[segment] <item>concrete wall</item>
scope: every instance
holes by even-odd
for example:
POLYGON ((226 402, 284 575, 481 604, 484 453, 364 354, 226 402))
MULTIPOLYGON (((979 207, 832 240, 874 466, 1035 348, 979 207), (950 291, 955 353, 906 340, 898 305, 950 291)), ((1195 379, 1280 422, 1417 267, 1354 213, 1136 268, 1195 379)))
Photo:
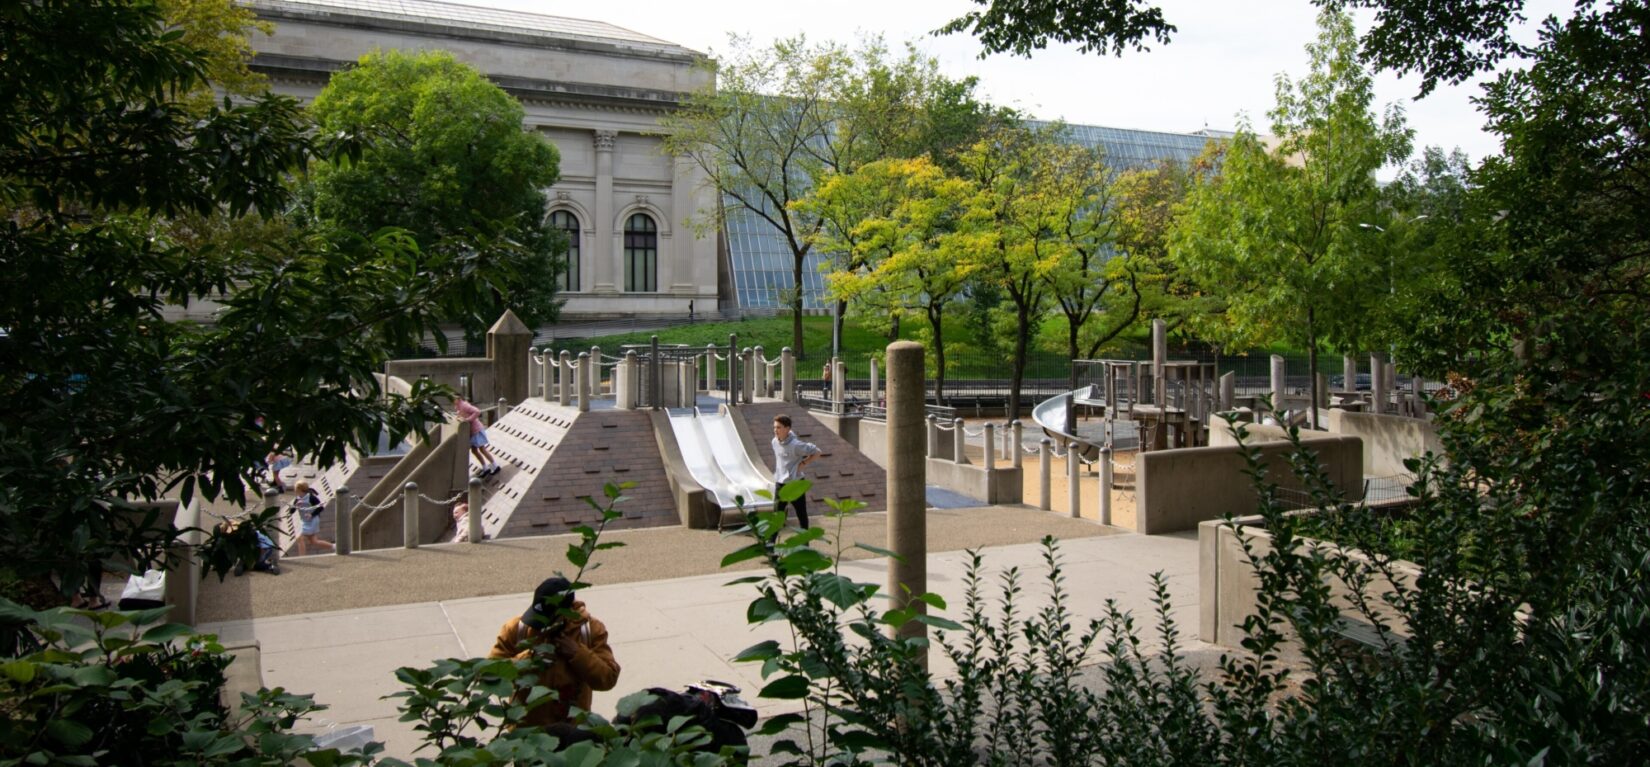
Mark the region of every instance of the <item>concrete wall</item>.
MULTIPOLYGON (((1246 470, 1242 449, 1236 446, 1212 446, 1142 452, 1136 460, 1137 490, 1136 532, 1155 534, 1195 529, 1200 522, 1254 512, 1258 499, 1246 470)), ((1362 444, 1358 438, 1332 435, 1313 440, 1304 447, 1316 453, 1320 464, 1325 465, 1333 485, 1354 496, 1362 492, 1362 444)), ((1302 487, 1288 466, 1288 454, 1295 448, 1287 442, 1273 442, 1257 446, 1270 479, 1284 488, 1298 489, 1302 487)))
POLYGON ((988 504, 1017 504, 1022 502, 1023 482, 1021 469, 999 468, 988 472, 984 467, 971 464, 958 464, 947 458, 929 458, 927 462, 927 481, 931 485, 969 497, 982 500, 988 504))
POLYGON ((440 384, 459 390, 459 379, 461 375, 471 375, 471 388, 474 404, 484 408, 496 402, 499 396, 497 387, 493 359, 482 358, 441 358, 393 360, 386 364, 390 375, 411 382, 427 375, 433 383, 440 384))
POLYGON ((1444 449, 1434 424, 1423 420, 1403 416, 1332 410, 1325 425, 1329 431, 1359 438, 1364 442, 1364 474, 1371 476, 1412 476, 1403 464, 1404 460, 1420 456, 1428 452, 1443 456, 1444 449))
MULTIPOLYGON (((405 511, 402 503, 405 483, 416 483, 420 495, 440 500, 447 498, 467 487, 469 458, 468 449, 469 427, 461 421, 450 421, 431 433, 431 438, 410 450, 364 499, 355 516, 357 550, 404 546, 405 511), (371 511, 368 507, 380 505, 396 498, 394 506, 371 511)), ((419 543, 434 543, 451 524, 450 507, 421 499, 418 506, 419 543)))
MULTIPOLYGON (((1239 650, 1245 636, 1240 624, 1256 612, 1259 579, 1249 554, 1245 553, 1240 536, 1248 542, 1254 557, 1261 558, 1272 552, 1272 538, 1262 525, 1259 517, 1250 516, 1227 522, 1221 519, 1199 523, 1199 638, 1203 641, 1239 650)), ((1382 601, 1378 595, 1392 591, 1394 580, 1406 588, 1414 586, 1421 573, 1420 568, 1408 562, 1393 562, 1392 566, 1393 580, 1375 573, 1364 591, 1376 615, 1391 626, 1398 637, 1408 636, 1396 610, 1382 601)), ((1376 636, 1368 617, 1353 607, 1352 590, 1339 577, 1329 581, 1332 597, 1341 609, 1343 626, 1361 636, 1372 638, 1376 636)), ((1328 543, 1306 539, 1304 545, 1316 547, 1333 557, 1350 557, 1368 561, 1361 552, 1342 548, 1328 543)))

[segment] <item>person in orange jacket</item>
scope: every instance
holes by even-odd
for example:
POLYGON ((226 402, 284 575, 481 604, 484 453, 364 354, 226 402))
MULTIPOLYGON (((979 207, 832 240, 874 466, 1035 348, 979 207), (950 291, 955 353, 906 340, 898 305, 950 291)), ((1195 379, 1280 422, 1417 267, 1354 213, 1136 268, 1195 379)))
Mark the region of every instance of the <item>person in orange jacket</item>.
MULTIPOLYGON (((601 621, 589 615, 584 603, 577 600, 569 582, 565 578, 553 577, 542 582, 535 591, 532 605, 519 617, 513 617, 502 626, 488 658, 513 658, 534 661, 539 684, 555 691, 558 695, 530 710, 522 722, 526 726, 548 727, 569 722, 571 707, 589 710, 594 692, 610 690, 617 684, 620 668, 608 644, 608 633, 601 621)), ((524 690, 517 693, 518 698, 525 698, 524 690)))

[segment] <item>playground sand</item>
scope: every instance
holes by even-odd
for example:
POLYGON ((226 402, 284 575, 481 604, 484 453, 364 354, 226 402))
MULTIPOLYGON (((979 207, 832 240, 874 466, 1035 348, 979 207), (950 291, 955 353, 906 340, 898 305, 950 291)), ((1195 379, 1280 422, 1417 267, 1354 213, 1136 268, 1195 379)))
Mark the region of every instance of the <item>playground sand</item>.
MULTIPOLYGON (((564 553, 577 536, 564 535, 529 538, 510 538, 478 544, 435 544, 413 549, 381 549, 344 556, 325 555, 283 558, 281 576, 255 572, 222 580, 210 575, 200 589, 197 622, 204 623, 529 592, 544 578, 559 570, 572 574, 564 553)), ((623 541, 625 546, 596 554, 597 569, 585 573, 585 581, 602 585, 674 578, 719 572, 721 558, 749 541, 711 531, 668 527, 608 532, 603 541, 623 541)), ((1067 539, 1120 533, 1118 529, 1064 516, 1065 491, 1064 468, 1056 465, 1055 512, 1044 512, 1032 506, 1003 506, 928 510, 929 553, 1031 542, 1049 535, 1067 539)), ((877 555, 850 546, 857 542, 886 547, 886 513, 867 513, 840 520, 845 559, 869 559, 877 555)), ((1038 476, 1035 456, 1027 461, 1028 501, 1035 505, 1038 476)), ((820 519, 823 504, 813 504, 815 524, 827 527, 828 539, 838 538, 837 520, 820 519)), ((1114 506, 1114 525, 1132 523, 1132 504, 1114 506)), ((1082 482, 1089 497, 1083 505, 1092 519, 1097 481, 1082 482)), ((761 563, 748 560, 725 569, 730 573, 757 569, 761 563)), ((819 541, 815 547, 835 548, 819 541)))

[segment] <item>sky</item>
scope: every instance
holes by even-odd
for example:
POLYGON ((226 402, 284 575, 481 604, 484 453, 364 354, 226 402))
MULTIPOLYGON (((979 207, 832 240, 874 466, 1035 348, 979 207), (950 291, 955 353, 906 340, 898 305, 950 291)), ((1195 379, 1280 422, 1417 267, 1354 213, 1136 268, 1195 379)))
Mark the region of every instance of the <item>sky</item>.
MULTIPOLYGON (((601 3, 554 0, 456 0, 470 4, 602 21, 710 54, 729 49, 730 32, 761 43, 805 33, 810 40, 852 43, 864 34, 879 34, 892 46, 909 40, 938 60, 948 77, 977 76, 980 94, 993 103, 1017 107, 1036 118, 1135 129, 1186 132, 1202 129, 1234 130, 1243 115, 1256 130, 1267 130, 1277 74, 1304 75, 1309 65, 1305 45, 1315 37, 1316 8, 1307 0, 1157 0, 1169 22, 1179 27, 1169 44, 1117 57, 1077 53, 1074 46, 1055 46, 1026 59, 999 54, 979 60, 980 46, 968 35, 935 37, 927 33, 975 6, 967 0, 833 0, 820 4, 771 0, 611 0, 601 3)), ((1471 102, 1478 85, 1444 86, 1418 101, 1418 78, 1400 79, 1384 72, 1376 78, 1376 106, 1400 103, 1415 134, 1415 149, 1431 145, 1463 149, 1475 161, 1499 151, 1497 138, 1481 130, 1484 121, 1471 102)), ((1536 20, 1548 13, 1564 13, 1568 5, 1561 0, 1529 0, 1526 15, 1536 20)), ((1360 33, 1369 27, 1369 15, 1358 17, 1360 33)), ((1533 24, 1520 38, 1533 40, 1533 24)))

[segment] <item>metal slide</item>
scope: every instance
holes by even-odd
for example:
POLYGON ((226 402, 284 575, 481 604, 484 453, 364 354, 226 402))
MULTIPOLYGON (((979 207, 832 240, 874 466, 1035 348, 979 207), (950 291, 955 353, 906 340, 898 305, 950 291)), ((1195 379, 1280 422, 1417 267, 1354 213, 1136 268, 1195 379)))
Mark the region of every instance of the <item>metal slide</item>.
POLYGON ((1104 397, 1095 385, 1088 385, 1064 394, 1054 396, 1036 405, 1032 412, 1033 421, 1050 437, 1059 442, 1076 445, 1080 453, 1085 459, 1092 460, 1098 455, 1099 445, 1105 441, 1104 429, 1098 434, 1083 434, 1080 423, 1077 434, 1066 433, 1067 397, 1071 397, 1074 404, 1100 407, 1105 405, 1104 397))
POLYGON ((753 464, 727 413, 701 414, 692 409, 673 409, 668 413, 672 431, 683 460, 694 480, 713 495, 723 510, 738 508, 736 498, 743 496, 747 509, 771 505, 770 501, 756 497, 756 490, 772 490, 771 481, 753 464))

